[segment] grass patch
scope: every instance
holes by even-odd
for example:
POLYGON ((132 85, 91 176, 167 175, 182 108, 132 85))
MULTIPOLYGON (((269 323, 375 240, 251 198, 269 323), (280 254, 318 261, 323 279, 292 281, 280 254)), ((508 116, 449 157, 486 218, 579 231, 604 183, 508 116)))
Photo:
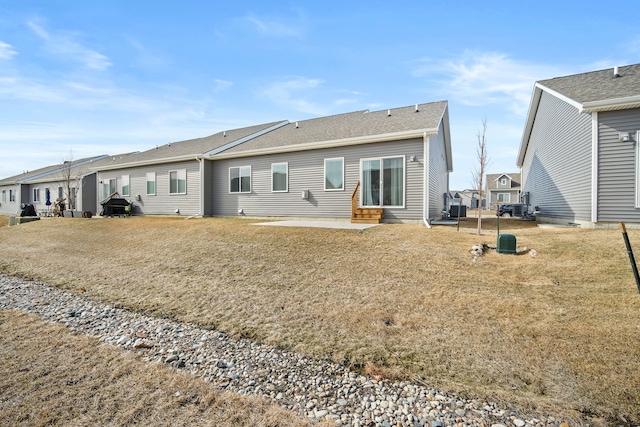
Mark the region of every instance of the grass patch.
MULTIPOLYGON (((441 226, 428 230, 424 226, 386 225, 364 231, 254 226, 246 219, 192 219, 138 217, 106 219, 49 219, 0 230, 0 272, 41 280, 105 302, 218 329, 237 337, 247 337, 302 353, 351 365, 378 375, 416 378, 443 389, 516 405, 528 412, 544 411, 573 420, 613 420, 620 416, 639 423, 640 381, 636 373, 640 362, 639 325, 640 300, 621 235, 618 230, 540 229, 534 223, 513 219, 500 219, 500 232, 516 234, 518 245, 536 249, 538 256, 488 253, 474 264, 468 251, 474 242, 496 243, 496 217, 483 219, 483 236, 475 236, 476 218, 462 219, 460 231, 454 226, 441 226)), ((640 231, 629 230, 631 242, 640 242, 640 231)))
POLYGON ((165 366, 140 362, 132 354, 101 343, 93 338, 71 334, 65 327, 44 322, 18 311, 0 310, 0 425, 9 426, 99 425, 210 426, 284 426, 288 427, 307 426, 311 423, 259 398, 242 397, 232 393, 218 392, 211 386, 184 372, 177 372, 165 366))

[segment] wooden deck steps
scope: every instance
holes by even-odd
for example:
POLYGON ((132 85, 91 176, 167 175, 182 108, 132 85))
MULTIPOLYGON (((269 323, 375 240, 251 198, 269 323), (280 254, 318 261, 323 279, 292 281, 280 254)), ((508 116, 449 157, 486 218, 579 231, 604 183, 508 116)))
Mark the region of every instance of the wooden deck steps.
POLYGON ((362 208, 358 207, 358 190, 361 182, 358 182, 352 196, 351 223, 356 223, 377 224, 381 223, 384 216, 384 208, 362 208))
POLYGON ((351 219, 351 223, 358 223, 377 224, 381 223, 384 216, 384 209, 380 208, 357 208, 352 212, 351 219))

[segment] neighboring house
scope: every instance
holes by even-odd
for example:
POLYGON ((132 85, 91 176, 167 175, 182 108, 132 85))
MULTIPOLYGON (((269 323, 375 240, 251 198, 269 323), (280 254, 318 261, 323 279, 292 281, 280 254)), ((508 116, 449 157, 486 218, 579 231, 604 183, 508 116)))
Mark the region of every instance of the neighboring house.
POLYGON ((487 174, 486 177, 487 188, 486 193, 486 197, 490 204, 489 208, 493 210, 500 204, 507 203, 520 203, 520 192, 521 188, 520 181, 520 173, 502 173, 498 174, 487 174))
POLYGON ((290 123, 233 147, 205 157, 213 160, 211 179, 212 203, 205 206, 205 214, 217 216, 243 215, 257 217, 316 217, 349 218, 351 214, 352 195, 359 181, 358 207, 383 209, 385 222, 425 222, 442 217, 448 193, 448 178, 452 168, 448 108, 446 100, 413 106, 373 112, 366 110, 290 123))
MULTIPOLYGON (((456 205, 459 203, 464 206, 468 209, 478 209, 478 191, 474 189, 466 189, 459 191, 451 191, 451 195, 453 199, 452 204, 456 205)), ((486 208, 486 200, 485 195, 483 195, 482 206, 486 208)))
POLYGON ((640 64, 538 81, 535 85, 516 164, 521 168, 523 198, 528 198, 531 206, 539 210, 539 219, 543 221, 592 227, 612 225, 620 221, 640 224, 640 167, 638 141, 640 137, 640 64))
POLYGON ((78 211, 87 210, 96 212, 95 193, 95 174, 89 171, 89 167, 95 164, 108 156, 103 155, 72 161, 66 161, 60 164, 49 166, 0 180, 0 214, 20 214, 23 204, 32 204, 38 213, 50 211, 57 200, 65 199, 65 208, 78 211))
POLYGON ((201 216, 206 215, 204 205, 210 206, 213 195, 211 191, 211 169, 213 164, 208 155, 273 130, 288 122, 275 122, 238 129, 220 132, 210 136, 166 144, 149 150, 124 156, 113 156, 93 166, 91 170, 97 173, 97 201, 102 201, 114 192, 118 192, 121 197, 133 202, 135 214, 141 214, 201 216))
POLYGON ((441 216, 448 187, 448 175, 452 168, 448 110, 446 100, 401 108, 372 112, 367 110, 295 122, 277 122, 221 132, 208 137, 168 144, 122 159, 114 158, 111 164, 102 164, 93 168, 98 174, 99 196, 105 198, 114 190, 135 203, 135 212, 146 214, 178 214, 190 216, 319 217, 350 218, 352 194, 357 183, 361 183, 358 193, 359 206, 383 208, 386 221, 427 221, 441 216))

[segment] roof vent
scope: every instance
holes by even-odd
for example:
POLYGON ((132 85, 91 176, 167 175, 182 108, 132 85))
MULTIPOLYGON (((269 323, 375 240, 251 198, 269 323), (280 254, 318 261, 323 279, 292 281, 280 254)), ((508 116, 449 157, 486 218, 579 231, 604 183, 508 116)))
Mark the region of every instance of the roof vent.
POLYGON ((619 73, 619 67, 617 66, 615 66, 613 70, 614 75, 612 76, 615 78, 621 77, 619 73))
POLYGON ((295 127, 296 129, 299 128, 298 120, 297 122, 296 120, 295 127))
POLYGON ((391 116, 391 112, 390 108, 387 112, 387 115, 388 117, 391 116))
POLYGON ((226 137, 226 131, 223 131, 223 137, 226 137))
POLYGON ((419 112, 419 109, 418 104, 415 104, 415 112, 419 112))

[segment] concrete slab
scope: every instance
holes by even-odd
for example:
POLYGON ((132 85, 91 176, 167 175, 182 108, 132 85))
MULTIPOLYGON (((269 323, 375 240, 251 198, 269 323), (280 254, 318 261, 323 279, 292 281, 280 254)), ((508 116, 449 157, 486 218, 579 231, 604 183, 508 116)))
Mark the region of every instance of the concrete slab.
POLYGON ((352 223, 349 221, 333 221, 311 220, 287 220, 283 221, 278 221, 258 223, 252 225, 274 226, 297 227, 323 228, 340 229, 345 229, 362 230, 374 227, 381 224, 366 224, 352 223))

